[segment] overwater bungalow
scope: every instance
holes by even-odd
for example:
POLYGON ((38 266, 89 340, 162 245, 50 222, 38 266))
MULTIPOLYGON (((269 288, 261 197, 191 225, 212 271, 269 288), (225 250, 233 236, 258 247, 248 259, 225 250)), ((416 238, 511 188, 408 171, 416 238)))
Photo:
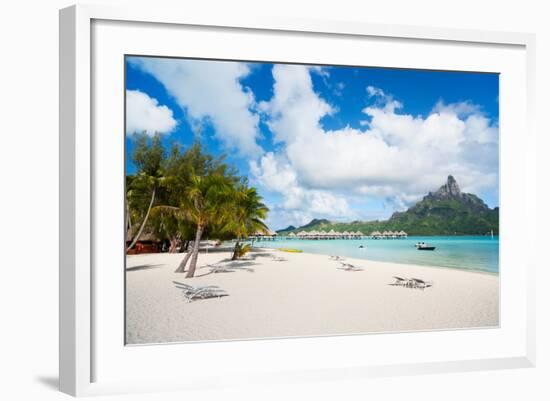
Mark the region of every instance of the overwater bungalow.
MULTIPOLYGON (((345 239, 362 239, 366 236, 360 231, 349 231, 339 232, 332 229, 329 231, 322 230, 318 231, 315 230, 309 231, 304 230, 297 233, 289 233, 285 238, 292 239, 324 240, 345 239)), ((384 231, 382 234, 378 231, 374 231, 368 236, 372 239, 390 239, 405 238, 407 237, 407 233, 403 231, 384 231)), ((274 235, 271 239, 275 239, 274 235)))
POLYGON ((332 229, 328 232, 323 230, 317 231, 314 230, 310 231, 301 231, 296 234, 291 232, 286 238, 293 239, 298 239, 321 240, 348 239, 361 239, 365 236, 362 232, 358 231, 355 232, 351 231, 339 232, 332 229))
POLYGON ((249 239, 254 240, 275 240, 278 234, 274 231, 270 229, 266 231, 259 230, 254 233, 254 234, 249 236, 249 239))
POLYGON ((382 232, 376 231, 371 232, 370 237, 373 239, 396 239, 407 238, 408 234, 402 230, 400 231, 394 231, 388 230, 390 231, 386 231, 382 232))

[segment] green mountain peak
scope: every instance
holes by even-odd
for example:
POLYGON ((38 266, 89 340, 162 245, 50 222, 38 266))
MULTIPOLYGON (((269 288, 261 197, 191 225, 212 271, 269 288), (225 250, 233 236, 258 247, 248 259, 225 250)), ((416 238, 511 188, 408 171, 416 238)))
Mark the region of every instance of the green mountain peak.
POLYGON ((404 231, 411 235, 488 235, 491 231, 496 235, 499 231, 499 211, 498 207, 491 209, 477 196, 473 194, 462 192, 455 178, 450 174, 446 182, 434 192, 430 192, 420 201, 403 212, 395 212, 387 221, 355 221, 351 223, 341 223, 333 222, 323 219, 315 219, 305 225, 289 231, 298 232, 303 230, 308 231, 315 230, 356 231, 360 231, 368 235, 374 231, 404 231))

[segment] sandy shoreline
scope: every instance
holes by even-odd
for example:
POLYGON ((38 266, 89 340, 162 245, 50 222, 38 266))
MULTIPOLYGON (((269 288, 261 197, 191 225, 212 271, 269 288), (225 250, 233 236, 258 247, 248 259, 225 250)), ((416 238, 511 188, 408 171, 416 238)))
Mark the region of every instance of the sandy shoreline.
POLYGON ((127 257, 126 296, 127 343, 131 344, 275 337, 285 337, 478 327, 493 327, 499 325, 499 275, 435 267, 410 265, 346 258, 346 262, 365 267, 362 271, 349 272, 339 269, 340 264, 324 255, 301 253, 289 253, 271 249, 250 253, 245 260, 230 262, 228 252, 200 254, 195 279, 185 279, 183 274, 173 273, 184 254, 154 254, 132 255, 127 257), (187 302, 182 293, 174 284, 174 280, 195 286, 202 285, 217 285, 228 293, 226 297, 187 302), (392 286, 393 276, 412 277, 433 282, 433 287, 423 290, 392 286), (237 267, 234 272, 212 273, 206 265, 218 263, 237 267))

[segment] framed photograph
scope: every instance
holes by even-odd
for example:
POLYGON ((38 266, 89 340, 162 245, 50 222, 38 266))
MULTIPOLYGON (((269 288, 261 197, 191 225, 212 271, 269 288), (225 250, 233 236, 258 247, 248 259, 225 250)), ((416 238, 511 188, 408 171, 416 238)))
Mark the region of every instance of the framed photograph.
POLYGON ((197 389, 253 383, 273 383, 534 366, 535 356, 534 323, 534 254, 528 233, 535 231, 534 133, 532 129, 534 36, 525 34, 375 25, 366 23, 259 18, 237 20, 144 9, 115 9, 102 6, 75 6, 60 11, 60 390, 75 395, 197 389))

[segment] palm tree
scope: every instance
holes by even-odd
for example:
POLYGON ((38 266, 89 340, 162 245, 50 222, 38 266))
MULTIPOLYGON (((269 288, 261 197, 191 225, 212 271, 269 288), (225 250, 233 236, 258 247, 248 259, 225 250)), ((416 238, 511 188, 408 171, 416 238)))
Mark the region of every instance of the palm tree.
POLYGON ((230 211, 230 191, 233 177, 220 174, 210 174, 205 176, 193 175, 187 188, 186 196, 181 199, 180 209, 186 216, 187 220, 193 223, 196 227, 195 237, 193 245, 192 251, 188 252, 176 271, 177 272, 184 272, 188 260, 191 260, 189 269, 185 278, 190 278, 194 276, 199 251, 200 241, 205 230, 208 226, 217 225, 228 219, 230 211))
POLYGON ((180 208, 166 205, 156 205, 151 210, 149 221, 154 233, 159 238, 168 239, 170 244, 168 250, 169 253, 175 253, 177 250, 178 244, 184 239, 190 238, 195 231, 194 226, 187 220, 185 215, 180 208))
POLYGON ((240 241, 244 238, 259 231, 267 232, 268 228, 262 220, 266 218, 269 209, 262 201, 262 197, 258 194, 256 188, 248 187, 246 182, 239 185, 236 189, 233 198, 233 212, 231 220, 228 224, 228 228, 233 232, 237 239, 232 257, 232 260, 236 260, 239 256, 241 248, 240 241))
POLYGON ((133 160, 138 169, 138 173, 131 181, 131 187, 128 193, 138 197, 150 192, 150 198, 141 224, 136 234, 127 249, 127 251, 133 248, 139 239, 146 225, 155 200, 158 188, 164 178, 163 170, 164 150, 162 146, 159 134, 156 134, 152 139, 150 144, 147 135, 143 134, 138 136, 136 147, 133 154, 133 160))
POLYGON ((125 238, 127 237, 128 233, 132 226, 132 220, 130 204, 129 199, 131 197, 132 193, 132 183, 134 179, 134 176, 129 175, 127 176, 126 177, 126 200, 125 204, 126 222, 125 227, 126 233, 125 238))

